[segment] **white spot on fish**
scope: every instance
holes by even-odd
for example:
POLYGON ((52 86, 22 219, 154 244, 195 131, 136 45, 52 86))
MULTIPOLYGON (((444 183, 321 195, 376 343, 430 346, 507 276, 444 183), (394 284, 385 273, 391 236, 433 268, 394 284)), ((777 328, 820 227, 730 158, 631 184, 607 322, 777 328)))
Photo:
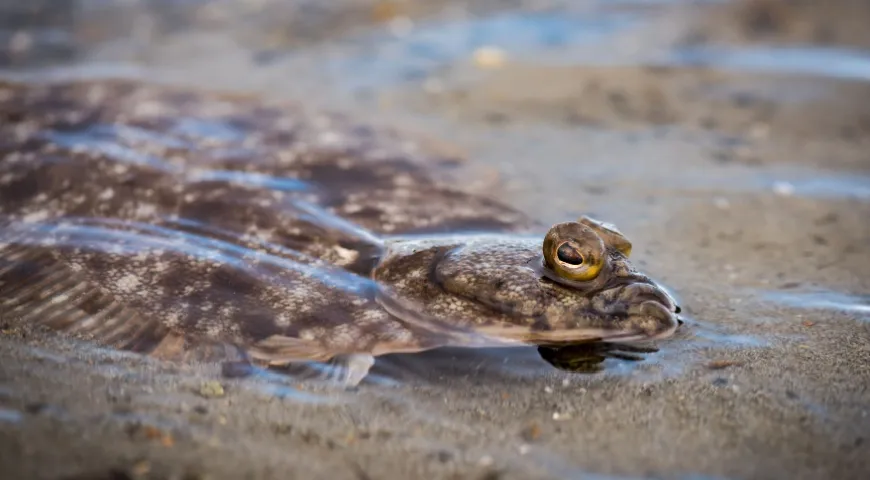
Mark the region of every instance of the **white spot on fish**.
POLYGON ((275 324, 280 327, 286 327, 290 325, 290 319, 288 315, 283 313, 278 315, 275 318, 275 324))
POLYGON ((220 336, 223 330, 220 324, 212 323, 207 326, 206 331, 207 334, 212 337, 216 337, 220 336))
POLYGON ((164 318, 165 325, 172 327, 177 326, 180 322, 180 315, 176 312, 168 312, 164 318))
POLYGON ((153 215, 156 211, 156 207, 152 204, 140 204, 137 208, 135 215, 138 217, 148 217, 153 215))
POLYGON ((117 288, 125 292, 131 292, 135 290, 140 284, 140 280, 135 274, 129 273, 119 279, 116 283, 117 288))
POLYGON ((348 214, 353 214, 358 212, 362 210, 363 208, 361 205, 353 203, 344 206, 344 212, 348 214))
POLYGON ((416 279, 423 278, 424 276, 424 270, 422 269, 414 269, 416 270, 411 270, 406 273, 406 278, 409 279, 416 279))
POLYGON ((51 303, 56 304, 60 304, 65 302, 69 299, 69 295, 65 294, 62 294, 55 297, 51 300, 51 303))
POLYGON ((351 263, 357 259, 359 255, 357 251, 349 249, 344 248, 338 245, 332 248, 337 254, 339 258, 336 262, 339 265, 347 265, 351 263))

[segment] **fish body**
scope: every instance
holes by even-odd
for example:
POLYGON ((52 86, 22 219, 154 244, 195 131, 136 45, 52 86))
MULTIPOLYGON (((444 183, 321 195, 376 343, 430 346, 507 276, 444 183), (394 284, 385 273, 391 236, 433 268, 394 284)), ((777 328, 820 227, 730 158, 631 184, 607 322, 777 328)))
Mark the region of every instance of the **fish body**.
POLYGON ((453 346, 559 345, 602 340, 625 341, 666 336, 676 328, 676 306, 665 291, 629 263, 630 243, 615 227, 587 218, 554 226, 542 237, 543 226, 507 205, 455 187, 459 159, 434 152, 398 133, 364 126, 339 115, 310 112, 293 105, 269 105, 255 99, 124 81, 92 81, 45 84, 0 84, 0 317, 5 321, 42 324, 105 344, 165 358, 214 360, 234 355, 259 363, 274 364, 343 359, 346 383, 359 383, 377 355, 453 346))

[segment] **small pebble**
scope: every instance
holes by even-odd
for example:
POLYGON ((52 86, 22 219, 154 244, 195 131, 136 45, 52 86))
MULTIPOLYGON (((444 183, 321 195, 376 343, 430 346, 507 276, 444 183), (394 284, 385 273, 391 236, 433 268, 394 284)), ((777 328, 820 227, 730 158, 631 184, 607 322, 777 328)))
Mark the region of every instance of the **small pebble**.
POLYGON ((174 439, 171 434, 151 425, 142 425, 138 426, 134 426, 130 431, 134 434, 138 434, 147 439, 152 440, 158 440, 163 446, 168 448, 174 446, 174 439))
POLYGON ((486 69, 492 69, 502 67, 506 61, 506 53, 502 50, 496 47, 487 46, 479 48, 473 53, 473 59, 476 66, 486 69))
POLYGON ((440 463, 446 463, 450 461, 454 458, 454 454, 449 451, 445 450, 441 450, 437 452, 436 457, 440 463))
POLYGON ((540 438, 541 434, 541 429, 536 422, 529 425, 522 431, 520 436, 527 442, 532 442, 540 438))
POLYGON ((494 459, 490 456, 488 455, 484 455, 479 459, 478 464, 481 466, 490 466, 494 463, 494 459))
POLYGON ((714 200, 714 205, 718 208, 724 210, 730 208, 730 203, 727 198, 721 197, 716 197, 714 200))
POLYGON ((521 455, 525 455, 529 452, 531 448, 530 446, 526 444, 523 444, 519 446, 518 450, 520 454, 521 455))
POLYGON ((727 368, 733 366, 742 366, 743 362, 736 360, 721 359, 712 361, 707 364, 707 368, 713 370, 719 370, 727 368))
POLYGON ((198 392, 201 397, 208 398, 216 398, 223 397, 225 393, 223 386, 219 382, 215 381, 208 381, 202 383, 198 392))

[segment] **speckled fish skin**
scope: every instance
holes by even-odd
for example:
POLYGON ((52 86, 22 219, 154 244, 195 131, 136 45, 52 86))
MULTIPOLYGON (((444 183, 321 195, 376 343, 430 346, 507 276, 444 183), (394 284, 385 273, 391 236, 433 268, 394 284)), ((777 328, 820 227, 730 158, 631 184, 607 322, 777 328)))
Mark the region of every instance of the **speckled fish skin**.
MULTIPOLYGON (((540 237, 521 236, 541 229, 534 221, 507 206, 450 186, 450 170, 458 160, 430 152, 399 134, 360 125, 340 116, 308 112, 291 105, 271 105, 245 98, 121 81, 99 81, 42 85, 0 84, 0 316, 6 321, 44 324, 107 344, 167 358, 223 358, 231 354, 271 363, 424 350, 444 345, 501 345, 595 340, 604 337, 646 338, 664 335, 674 329, 673 302, 652 281, 632 268, 617 246, 608 244, 607 277, 622 282, 591 292, 541 275, 540 237)), ((358 370, 348 382, 356 383, 371 363, 356 357, 358 370)))
POLYGON ((385 130, 374 130, 336 115, 307 112, 292 105, 268 106, 249 99, 120 81, 103 81, 37 85, 3 84, 0 88, 0 156, 0 215, 3 223, 0 315, 20 321, 36 321, 121 347, 173 356, 187 354, 206 342, 231 342, 269 360, 324 359, 336 354, 371 351, 378 345, 413 351, 444 342, 438 334, 422 332, 394 319, 375 303, 376 285, 362 277, 336 271, 331 265, 365 276, 380 256, 381 242, 374 234, 451 231, 466 228, 518 230, 534 224, 517 211, 449 187, 437 174, 436 166, 453 166, 457 159, 425 153, 416 143, 385 130), (276 337, 301 340, 300 344, 276 346, 264 340, 276 337))

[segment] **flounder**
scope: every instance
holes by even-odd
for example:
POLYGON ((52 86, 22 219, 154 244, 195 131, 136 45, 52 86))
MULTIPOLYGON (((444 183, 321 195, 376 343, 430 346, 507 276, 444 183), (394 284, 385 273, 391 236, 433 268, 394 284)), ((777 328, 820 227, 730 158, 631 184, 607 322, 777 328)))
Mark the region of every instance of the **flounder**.
POLYGON ((110 346, 170 359, 216 360, 238 358, 260 364, 280 365, 309 361, 336 363, 343 383, 358 384, 378 355, 454 346, 568 345, 586 342, 625 342, 666 337, 677 329, 679 308, 667 291, 630 264, 631 244, 614 226, 586 217, 544 228, 507 205, 453 186, 460 179, 461 162, 387 129, 367 127, 339 115, 305 111, 297 106, 268 104, 250 98, 124 81, 103 81, 0 85, 0 317, 4 322, 44 325, 110 346))

